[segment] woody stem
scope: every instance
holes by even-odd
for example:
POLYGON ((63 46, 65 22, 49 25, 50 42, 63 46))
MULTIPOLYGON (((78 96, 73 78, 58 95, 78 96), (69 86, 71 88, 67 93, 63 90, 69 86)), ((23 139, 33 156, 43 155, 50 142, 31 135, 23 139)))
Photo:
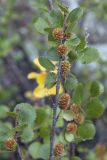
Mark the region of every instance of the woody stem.
MULTIPOLYGON (((17 130, 15 136, 17 144, 17 148, 16 153, 18 160, 23 160, 22 155, 19 144, 19 140, 17 130)), ((17 118, 15 121, 15 127, 19 126, 18 125, 17 118)))
MULTIPOLYGON (((52 124, 50 136, 50 149, 49 160, 53 160, 54 158, 54 148, 55 138, 56 124, 58 119, 57 114, 58 103, 58 99, 60 87, 61 79, 62 79, 61 76, 61 64, 62 58, 60 57, 58 64, 57 80, 56 87, 55 103, 53 106, 53 113, 52 124)), ((67 15, 64 15, 63 32, 64 31, 65 32, 67 24, 66 26, 66 23, 67 15)), ((52 0, 48 0, 48 1, 50 5, 50 9, 52 10, 53 9, 52 0)), ((61 41, 61 45, 62 44, 65 42, 61 41)))
POLYGON ((18 160, 23 160, 20 148, 19 144, 17 142, 17 154, 18 160))
POLYGON ((59 92, 60 88, 61 76, 60 69, 61 71, 61 60, 60 58, 58 65, 57 80, 56 89, 55 104, 53 106, 53 118, 51 131, 50 138, 50 151, 49 160, 53 160, 54 156, 54 149, 55 135, 56 126, 57 118, 57 114, 58 100, 59 92))
POLYGON ((53 0, 48 0, 50 10, 53 10, 53 0))

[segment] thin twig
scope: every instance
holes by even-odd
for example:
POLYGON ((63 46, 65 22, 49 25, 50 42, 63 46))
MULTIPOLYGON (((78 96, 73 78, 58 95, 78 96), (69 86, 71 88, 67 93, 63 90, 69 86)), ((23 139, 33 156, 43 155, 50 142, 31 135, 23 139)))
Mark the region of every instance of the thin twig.
MULTIPOLYGON (((59 117, 58 115, 57 117, 57 111, 58 103, 58 99, 60 87, 61 79, 61 72, 60 74, 61 70, 61 64, 62 58, 60 58, 59 60, 58 67, 57 78, 56 82, 57 80, 56 87, 56 92, 55 101, 55 105, 53 105, 53 118, 51 131, 50 138, 50 151, 49 160, 53 160, 54 156, 54 148, 55 138, 56 124, 59 117)), ((67 16, 65 13, 64 18, 63 31, 65 32, 67 24, 67 16)), ((61 45, 62 44, 65 42, 61 41, 61 45)))
MULTIPOLYGON (((18 160, 23 160, 22 155, 19 144, 18 132, 16 131, 15 137, 17 144, 17 148, 16 153, 18 160)), ((18 125, 18 122, 16 118, 15 123, 15 127, 19 126, 18 125)))
POLYGON ((53 10, 53 0, 48 0, 50 10, 53 10))
POLYGON ((70 147, 72 151, 72 156, 75 156, 75 151, 76 147, 75 149, 76 145, 75 143, 71 143, 71 146, 70 147))
POLYGON ((64 18, 63 29, 64 33, 65 32, 68 26, 67 22, 68 14, 64 13, 64 18))
POLYGON ((17 156, 18 160, 23 160, 20 148, 19 144, 17 142, 17 156))
POLYGON ((58 67, 57 80, 56 89, 55 104, 53 107, 53 119, 51 131, 50 138, 50 151, 49 160, 53 160, 54 153, 54 149, 55 135, 56 126, 57 118, 57 113, 58 99, 60 87, 61 77, 60 71, 61 69, 61 58, 59 61, 58 67))
POLYGON ((27 152, 26 159, 27 160, 31 160, 28 150, 29 149, 29 145, 25 143, 24 145, 27 152))

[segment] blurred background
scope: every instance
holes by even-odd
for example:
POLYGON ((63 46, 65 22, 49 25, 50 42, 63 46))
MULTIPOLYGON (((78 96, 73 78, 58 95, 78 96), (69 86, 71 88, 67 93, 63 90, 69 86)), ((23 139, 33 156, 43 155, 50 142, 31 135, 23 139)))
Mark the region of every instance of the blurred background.
MULTIPOLYGON (((46 98, 39 100, 31 95, 32 91, 37 87, 37 82, 34 80, 29 80, 27 77, 30 72, 40 72, 33 62, 33 61, 38 55, 45 54, 47 46, 47 39, 45 36, 38 34, 34 26, 34 23, 38 17, 43 15, 43 9, 45 10, 49 5, 47 0, 0 0, 0 107, 4 106, 8 106, 12 110, 16 104, 22 102, 26 102, 30 103, 34 105, 40 104, 47 103, 46 98)), ((74 66, 73 71, 81 81, 85 82, 94 79, 100 80, 104 84, 105 92, 101 98, 107 107, 107 0, 62 0, 62 3, 66 4, 71 9, 81 6, 84 8, 84 15, 80 21, 79 26, 77 30, 78 35, 81 35, 81 29, 86 32, 88 44, 98 49, 100 53, 101 58, 98 63, 93 63, 89 65, 83 65, 79 63, 75 63, 76 68, 74 66)), ((104 115, 99 120, 95 121, 97 132, 96 136, 94 140, 90 142, 84 142, 77 148, 77 152, 81 157, 85 155, 88 158, 85 160, 94 160, 97 153, 97 160, 107 160, 107 120, 106 111, 104 115), (102 154, 105 155, 105 159, 102 158, 102 154)), ((0 157, 1 160, 5 159, 13 160, 11 156, 7 158, 1 154, 0 157)))

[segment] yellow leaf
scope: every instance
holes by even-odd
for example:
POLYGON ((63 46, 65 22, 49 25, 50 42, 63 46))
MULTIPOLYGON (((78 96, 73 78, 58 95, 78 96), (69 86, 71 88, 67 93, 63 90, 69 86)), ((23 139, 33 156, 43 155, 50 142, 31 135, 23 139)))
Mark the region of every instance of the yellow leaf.
MULTIPOLYGON (((35 97, 36 98, 42 98, 48 96, 57 94, 56 93, 56 85, 50 89, 45 88, 42 86, 38 86, 38 87, 34 89, 33 94, 35 97)), ((60 85, 60 89, 59 93, 61 94, 63 91, 62 85, 60 85)))
POLYGON ((39 86, 43 86, 44 88, 45 84, 45 81, 47 74, 46 72, 43 72, 39 73, 36 79, 39 86))
MULTIPOLYGON (((57 94, 56 93, 56 85, 53 86, 53 87, 49 89, 45 87, 45 82, 47 74, 46 69, 42 67, 39 63, 38 58, 36 58, 35 60, 34 58, 34 63, 40 68, 41 72, 39 73, 33 72, 29 73, 27 77, 29 78, 27 79, 35 79, 37 81, 38 85, 34 90, 32 94, 31 93, 29 94, 25 94, 29 97, 32 97, 30 96, 37 98, 42 98, 48 96, 57 94)), ((62 93, 63 92, 63 88, 61 84, 60 86, 60 90, 59 93, 62 93)), ((58 71, 56 70, 53 72, 55 73, 58 71)), ((53 63, 56 64, 56 62, 53 63)))
POLYGON ((38 86, 38 87, 34 89, 33 94, 35 97, 36 98, 41 98, 45 97, 46 92, 46 88, 45 88, 38 86))
POLYGON ((42 71, 46 71, 46 69, 40 65, 39 60, 38 62, 38 58, 35 58, 33 61, 36 66, 42 71))
POLYGON ((47 74, 46 72, 37 73, 33 72, 29 73, 27 77, 29 78, 27 79, 35 79, 37 81, 38 85, 40 85, 44 86, 45 85, 45 81, 47 74))
MULTIPOLYGON (((48 96, 49 95, 55 95, 56 93, 56 85, 52 87, 53 88, 47 89, 48 96)), ((62 85, 60 85, 59 95, 60 94, 64 91, 63 90, 62 85)))
POLYGON ((38 75, 38 73, 34 72, 32 72, 28 74, 27 78, 30 79, 36 79, 38 75))

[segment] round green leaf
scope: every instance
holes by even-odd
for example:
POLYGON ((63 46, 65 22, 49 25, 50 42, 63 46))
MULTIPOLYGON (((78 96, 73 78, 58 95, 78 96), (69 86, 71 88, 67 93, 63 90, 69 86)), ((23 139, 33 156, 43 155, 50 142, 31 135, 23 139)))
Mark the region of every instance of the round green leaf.
POLYGON ((7 112, 9 112, 9 108, 7 106, 1 105, 0 106, 0 117, 1 119, 7 117, 7 112))
POLYGON ((90 92, 92 97, 94 97, 98 96, 104 92, 104 88, 102 84, 98 81, 94 81, 91 83, 90 92))
POLYGON ((63 117, 59 117, 56 125, 58 127, 62 127, 64 123, 63 119, 61 118, 63 117))
POLYGON ((49 155, 49 145, 48 144, 44 144, 44 145, 37 142, 33 143, 29 146, 29 153, 32 157, 32 158, 36 159, 39 158, 48 159, 49 155))
POLYGON ((3 141, 7 139, 11 136, 11 132, 10 134, 11 127, 9 123, 4 123, 0 122, 0 141, 3 141))
POLYGON ((71 110, 68 110, 63 112, 63 117, 66 121, 70 121, 74 119, 75 115, 74 114, 71 110))
POLYGON ((45 138, 49 137, 50 133, 48 124, 44 124, 44 126, 42 126, 39 132, 39 136, 43 138, 45 138))
POLYGON ((29 153, 32 157, 32 158, 36 159, 34 158, 40 158, 40 155, 38 155, 40 152, 41 144, 39 142, 36 142, 32 143, 29 147, 29 153))
POLYGON ((47 22, 42 18, 40 18, 42 17, 38 18, 34 25, 35 27, 38 32, 44 34, 48 34, 45 32, 45 28, 48 28, 49 26, 47 22))
POLYGON ((81 104, 83 99, 84 93, 84 88, 83 84, 79 83, 75 90, 72 98, 73 102, 77 104, 81 104))
POLYGON ((65 140, 68 142, 73 142, 74 140, 74 135, 66 132, 65 135, 65 140))
POLYGON ((96 131, 94 125, 90 122, 86 122, 83 124, 78 126, 77 133, 78 137, 79 136, 84 140, 92 139, 95 135, 96 131))
POLYGON ((70 13, 67 20, 69 21, 67 22, 73 22, 78 20, 83 14, 83 9, 78 7, 78 8, 73 9, 70 13))
POLYGON ((44 57, 40 57, 39 60, 40 65, 41 65, 48 70, 53 71, 55 68, 54 64, 48 59, 44 57))
POLYGON ((78 82, 76 78, 73 74, 69 74, 66 79, 64 83, 64 86, 67 91, 72 92, 73 89, 76 88, 78 82))
POLYGON ((78 56, 78 59, 82 62, 80 63, 88 64, 94 61, 97 61, 99 58, 99 53, 97 49, 93 48, 90 48, 88 47, 84 49, 78 56))
POLYGON ((71 62, 75 61, 78 57, 76 52, 72 50, 68 53, 69 61, 71 62))
POLYGON ((56 49, 57 44, 55 42, 51 41, 49 41, 48 44, 49 45, 51 49, 48 50, 47 57, 50 61, 58 61, 59 60, 59 56, 56 52, 56 51, 55 47, 56 49), (55 48, 53 48, 54 46, 55 48))
POLYGON ((81 38, 81 42, 79 44, 76 48, 77 51, 81 51, 86 48, 87 44, 87 40, 85 36, 81 38))
POLYGON ((56 79, 56 74, 52 72, 48 74, 46 78, 45 85, 47 88, 51 88, 55 85, 56 79))
POLYGON ((50 24, 51 27, 61 27, 63 24, 63 17, 61 12, 57 10, 53 10, 48 14, 46 15, 50 24))
POLYGON ((14 111, 17 112, 18 117, 17 115, 17 117, 19 125, 22 124, 32 124, 36 118, 36 112, 35 108, 30 105, 31 104, 25 103, 21 103, 17 105, 16 106, 14 111))
POLYGON ((22 132, 21 136, 21 140, 24 142, 29 142, 33 139, 34 133, 32 127, 29 126, 25 128, 22 132))
POLYGON ((40 157, 44 159, 48 159, 49 157, 50 145, 49 144, 45 144, 41 146, 40 153, 40 157))
POLYGON ((73 156, 72 158, 71 156, 71 160, 82 160, 78 157, 76 156, 73 156))
POLYGON ((36 124, 40 125, 45 123, 47 119, 48 114, 47 113, 45 109, 44 110, 44 106, 43 108, 37 108, 36 111, 37 113, 36 124))
POLYGON ((86 111, 87 115, 91 118, 99 118, 103 113, 105 109, 105 107, 103 103, 97 98, 93 98, 95 99, 90 100, 86 107, 86 111))
POLYGON ((80 42, 80 40, 76 35, 75 37, 65 42, 65 46, 66 44, 70 50, 71 49, 72 51, 72 47, 73 47, 77 46, 80 42))

